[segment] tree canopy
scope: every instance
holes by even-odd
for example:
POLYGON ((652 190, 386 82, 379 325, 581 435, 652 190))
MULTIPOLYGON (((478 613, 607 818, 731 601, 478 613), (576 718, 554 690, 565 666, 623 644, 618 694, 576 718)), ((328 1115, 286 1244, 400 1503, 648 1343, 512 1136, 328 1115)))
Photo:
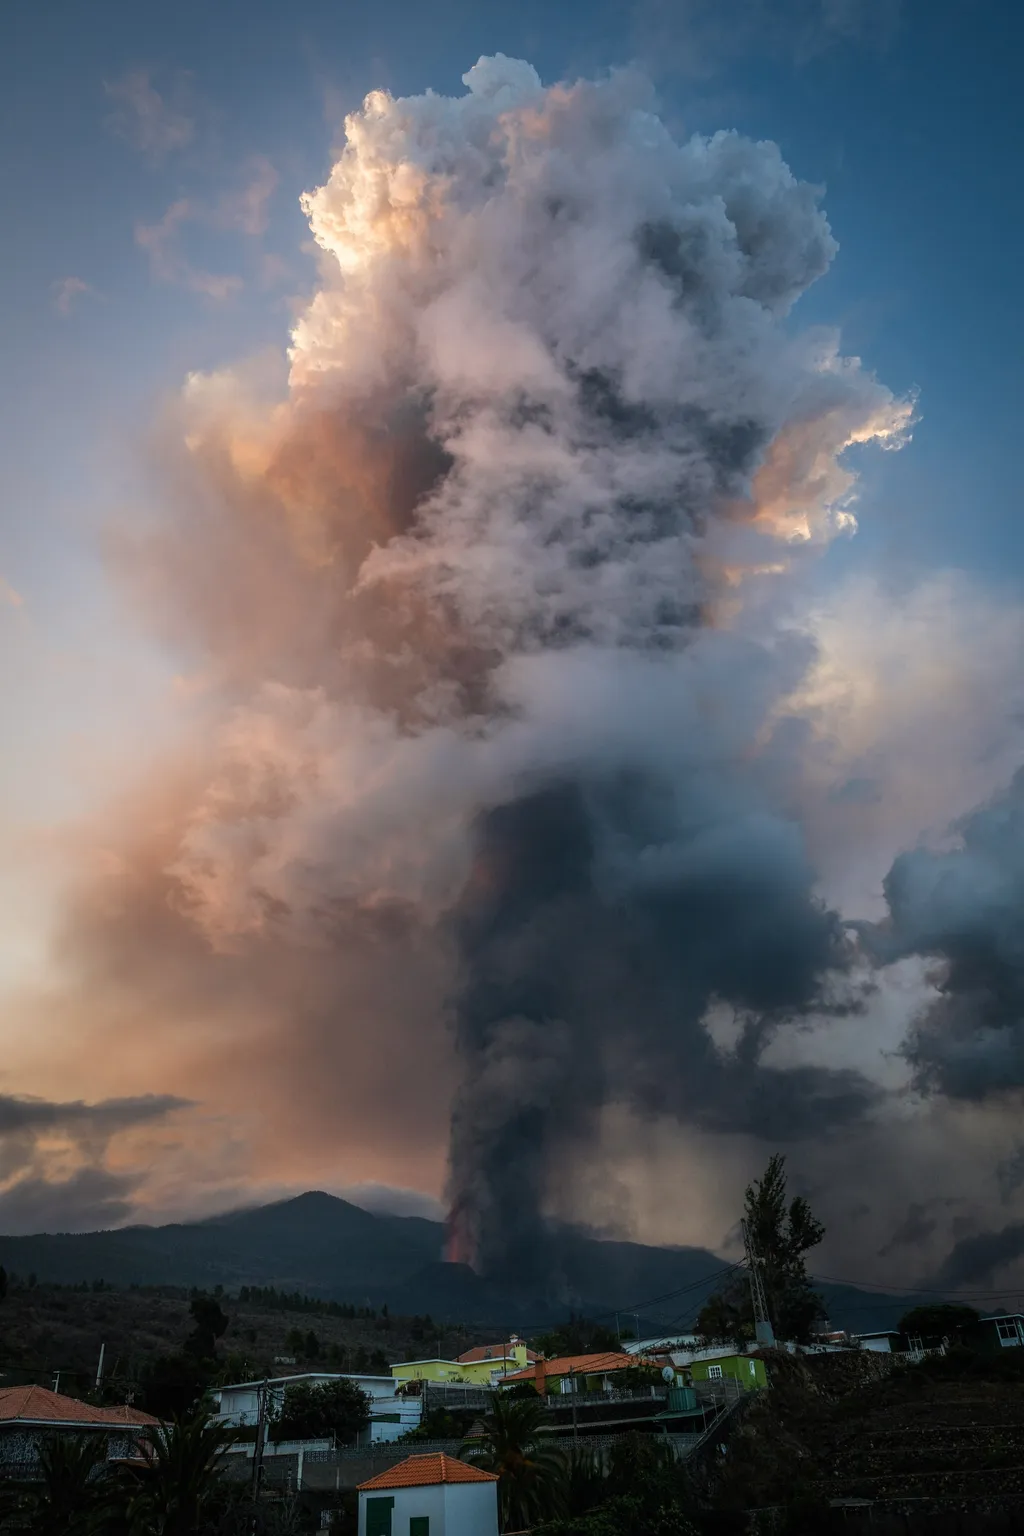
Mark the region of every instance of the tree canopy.
MULTIPOLYGON (((745 1193, 744 1216, 754 1249, 759 1258, 767 1305, 777 1338, 806 1341, 814 1322, 825 1315, 821 1297, 811 1289, 804 1256, 823 1239, 825 1227, 815 1218, 806 1199, 800 1195, 788 1200, 784 1155, 773 1155, 761 1179, 752 1181, 745 1193)), ((698 1330, 707 1337, 747 1342, 755 1337, 753 1310, 748 1278, 745 1272, 710 1297, 698 1317, 698 1330)))
POLYGON ((532 1340, 533 1348, 547 1358, 555 1358, 561 1356, 617 1350, 620 1346, 616 1334, 606 1327, 571 1313, 568 1320, 532 1340))
POLYGON ((901 1333, 926 1338, 954 1337, 961 1329, 978 1322, 980 1315, 973 1307, 959 1304, 937 1303, 916 1306, 904 1314, 899 1321, 898 1328, 901 1333))
POLYGON ((281 1405, 272 1416, 272 1438, 276 1440, 294 1440, 334 1438, 340 1443, 351 1443, 370 1420, 370 1398, 349 1380, 341 1379, 322 1383, 297 1382, 286 1388, 281 1405))
POLYGON ((227 1331, 230 1321, 215 1298, 200 1293, 191 1299, 190 1312, 194 1326, 178 1351, 154 1357, 142 1376, 143 1399, 147 1411, 163 1419, 183 1418, 192 1412, 215 1376, 218 1367, 217 1342, 227 1331))

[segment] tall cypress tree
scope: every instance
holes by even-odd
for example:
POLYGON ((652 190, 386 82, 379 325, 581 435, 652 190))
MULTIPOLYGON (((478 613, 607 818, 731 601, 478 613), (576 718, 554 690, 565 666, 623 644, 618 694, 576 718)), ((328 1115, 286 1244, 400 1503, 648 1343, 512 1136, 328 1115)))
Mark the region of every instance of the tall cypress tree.
MULTIPOLYGON (((805 1342, 814 1322, 825 1315, 821 1297, 811 1289, 804 1256, 823 1239, 825 1228, 812 1213, 806 1199, 798 1195, 788 1202, 784 1155, 773 1155, 761 1179, 752 1181, 745 1193, 744 1215, 752 1242, 760 1261, 767 1303, 777 1338, 805 1342)), ((744 1274, 710 1297, 698 1317, 698 1330, 707 1337, 735 1339, 739 1344, 749 1342, 756 1335, 748 1280, 744 1274)))

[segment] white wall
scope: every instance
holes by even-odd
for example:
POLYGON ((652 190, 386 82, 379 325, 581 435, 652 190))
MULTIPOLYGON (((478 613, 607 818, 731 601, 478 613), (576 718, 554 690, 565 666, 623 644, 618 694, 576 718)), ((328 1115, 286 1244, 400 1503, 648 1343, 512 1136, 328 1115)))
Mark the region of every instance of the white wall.
POLYGON ((409 1536, 410 1518, 427 1515, 430 1522, 429 1536, 498 1536, 497 1483, 480 1483, 431 1485, 426 1487, 360 1492, 358 1536, 366 1536, 366 1504, 368 1499, 377 1496, 393 1496, 395 1501, 392 1513, 392 1536, 409 1536))
MULTIPOLYGON (((392 1514, 392 1536, 409 1536, 409 1525, 411 1517, 427 1515, 430 1522, 430 1536, 447 1536, 445 1512, 445 1485, 434 1485, 425 1487, 359 1492, 359 1536, 366 1536, 366 1506, 369 1499, 375 1497, 393 1497, 395 1502, 392 1514)), ((459 1526, 459 1536, 477 1536, 476 1532, 459 1526)), ((496 1536, 496 1524, 493 1529, 485 1527, 479 1536, 496 1536)))
MULTIPOLYGON (((346 1373, 309 1372, 270 1380, 268 1394, 271 1400, 270 1408, 281 1401, 286 1387, 300 1382, 314 1384, 347 1379, 367 1394, 374 1403, 386 1402, 389 1408, 394 1404, 397 1384, 394 1378, 346 1373)), ((218 1404, 216 1417, 222 1423, 233 1426, 256 1424, 258 1418, 261 1381, 218 1388, 214 1394, 218 1404)), ((412 1428, 418 1420, 418 1416, 405 1427, 412 1428)))
POLYGON ((682 1366, 690 1364, 696 1361, 712 1360, 734 1356, 737 1352, 734 1345, 722 1344, 673 1350, 669 1352, 669 1358, 674 1366, 682 1366))
POLYGON ((399 1423, 385 1422, 371 1418, 371 1422, 357 1438, 357 1444, 374 1443, 392 1443, 419 1426, 422 1416, 422 1397, 395 1397, 388 1400, 380 1400, 374 1403, 374 1412, 399 1415, 399 1423))
MULTIPOLYGON (((498 1536, 497 1482, 454 1484, 444 1485, 445 1501, 445 1521, 443 1536, 498 1536)), ((393 1536, 409 1536, 407 1531, 393 1526, 393 1536)), ((435 1536, 432 1525, 430 1536, 435 1536)))

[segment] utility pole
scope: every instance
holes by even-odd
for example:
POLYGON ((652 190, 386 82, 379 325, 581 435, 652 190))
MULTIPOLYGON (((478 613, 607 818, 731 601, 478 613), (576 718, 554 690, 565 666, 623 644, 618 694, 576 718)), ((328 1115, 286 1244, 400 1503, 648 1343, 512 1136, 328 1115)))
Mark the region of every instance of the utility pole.
POLYGON ((101 1346, 95 1381, 95 1390, 99 1393, 102 1384, 105 1349, 105 1342, 101 1342, 101 1346))
POLYGON ((59 1387, 61 1371, 57 1370, 54 1377, 53 1391, 55 1394, 59 1392, 59 1387))
POLYGON ((573 1439, 575 1443, 578 1439, 577 1407, 576 1384, 576 1377, 575 1368, 570 1367, 571 1395, 573 1439))
POLYGON ((258 1500, 262 1481, 264 1447, 267 1413, 268 1379, 264 1378, 259 1394, 258 1420, 253 1462, 252 1485, 252 1494, 254 1501, 258 1500))
POLYGON ((761 1260, 755 1249, 752 1235, 745 1219, 741 1224, 745 1253, 750 1279, 751 1298, 755 1325, 755 1335, 758 1345, 773 1347, 775 1343, 775 1337, 768 1310, 761 1268, 761 1260))

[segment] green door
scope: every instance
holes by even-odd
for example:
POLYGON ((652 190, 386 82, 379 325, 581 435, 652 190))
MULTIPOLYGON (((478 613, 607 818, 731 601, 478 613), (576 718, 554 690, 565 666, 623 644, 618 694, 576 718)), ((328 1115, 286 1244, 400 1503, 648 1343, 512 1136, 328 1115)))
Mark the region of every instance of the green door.
POLYGON ((429 1536, 429 1516, 410 1517, 409 1528, 409 1536, 429 1536))
POLYGON ((392 1536, 392 1515, 394 1504, 394 1497, 374 1497, 367 1500, 366 1536, 392 1536))

